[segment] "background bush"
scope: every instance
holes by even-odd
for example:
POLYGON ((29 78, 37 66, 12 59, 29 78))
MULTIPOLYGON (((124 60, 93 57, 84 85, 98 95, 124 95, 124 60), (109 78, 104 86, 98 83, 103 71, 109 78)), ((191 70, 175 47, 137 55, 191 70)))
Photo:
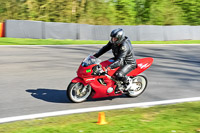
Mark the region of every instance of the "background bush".
POLYGON ((57 22, 78 23, 98 25, 200 25, 200 0, 0 0, 0 23, 7 19, 26 20, 35 20, 49 22, 57 22))

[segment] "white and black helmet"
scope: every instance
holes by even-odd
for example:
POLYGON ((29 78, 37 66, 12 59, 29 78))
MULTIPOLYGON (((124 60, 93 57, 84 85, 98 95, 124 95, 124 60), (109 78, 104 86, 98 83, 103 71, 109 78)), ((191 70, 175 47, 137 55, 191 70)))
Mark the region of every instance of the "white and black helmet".
POLYGON ((118 29, 114 29, 111 33, 110 35, 111 39, 111 43, 116 44, 121 44, 125 37, 125 35, 123 29, 119 28, 118 29), (114 42, 113 43, 113 39, 111 38, 116 38, 118 39, 114 42))

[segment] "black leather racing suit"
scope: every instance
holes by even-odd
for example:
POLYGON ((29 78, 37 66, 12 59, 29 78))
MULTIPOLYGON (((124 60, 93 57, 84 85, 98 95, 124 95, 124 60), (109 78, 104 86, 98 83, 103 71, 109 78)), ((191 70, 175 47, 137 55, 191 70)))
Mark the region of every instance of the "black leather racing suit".
POLYGON ((115 77, 119 80, 123 81, 125 84, 128 83, 127 77, 126 75, 130 72, 135 69, 137 65, 136 64, 136 60, 134 56, 133 46, 128 38, 129 37, 125 37, 121 44, 117 45, 114 44, 109 41, 108 44, 101 48, 94 56, 98 58, 100 56, 111 49, 113 49, 112 50, 114 57, 114 62, 108 66, 106 67, 110 67, 112 69, 116 68, 120 66, 120 69, 115 73, 115 77))

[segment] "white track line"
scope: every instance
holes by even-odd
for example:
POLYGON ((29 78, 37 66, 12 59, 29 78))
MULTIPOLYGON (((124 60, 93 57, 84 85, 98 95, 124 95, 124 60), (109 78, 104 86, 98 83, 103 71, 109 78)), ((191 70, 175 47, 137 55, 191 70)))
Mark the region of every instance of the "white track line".
MULTIPOLYGON (((57 116, 61 115, 65 115, 79 113, 91 112, 107 110, 120 109, 126 108, 141 107, 148 107, 158 105, 170 104, 186 102, 200 101, 200 97, 195 97, 191 98, 178 99, 168 100, 159 101, 149 102, 139 103, 125 104, 121 105, 103 106, 99 107, 85 108, 79 109, 67 110, 61 111, 51 112, 36 114, 27 115, 21 116, 17 116, 4 118, 0 118, 0 123, 3 123, 17 121, 22 120, 33 119, 47 117, 57 116)), ((75 102, 74 104, 76 104, 75 102)))

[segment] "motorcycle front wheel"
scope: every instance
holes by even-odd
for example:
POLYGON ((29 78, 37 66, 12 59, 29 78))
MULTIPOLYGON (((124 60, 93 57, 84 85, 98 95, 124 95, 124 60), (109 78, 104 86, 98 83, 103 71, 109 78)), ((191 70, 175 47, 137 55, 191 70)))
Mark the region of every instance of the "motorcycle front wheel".
POLYGON ((132 78, 132 85, 130 89, 128 90, 128 94, 126 94, 127 96, 132 97, 136 97, 142 94, 145 90, 147 86, 147 78, 143 75, 137 75, 137 76, 132 78))
POLYGON ((87 100, 87 99, 90 95, 91 94, 91 90, 92 90, 90 85, 88 85, 84 86, 83 84, 79 82, 75 83, 71 82, 68 87, 67 90, 67 95, 68 97, 72 102, 79 103, 84 101, 87 100))

